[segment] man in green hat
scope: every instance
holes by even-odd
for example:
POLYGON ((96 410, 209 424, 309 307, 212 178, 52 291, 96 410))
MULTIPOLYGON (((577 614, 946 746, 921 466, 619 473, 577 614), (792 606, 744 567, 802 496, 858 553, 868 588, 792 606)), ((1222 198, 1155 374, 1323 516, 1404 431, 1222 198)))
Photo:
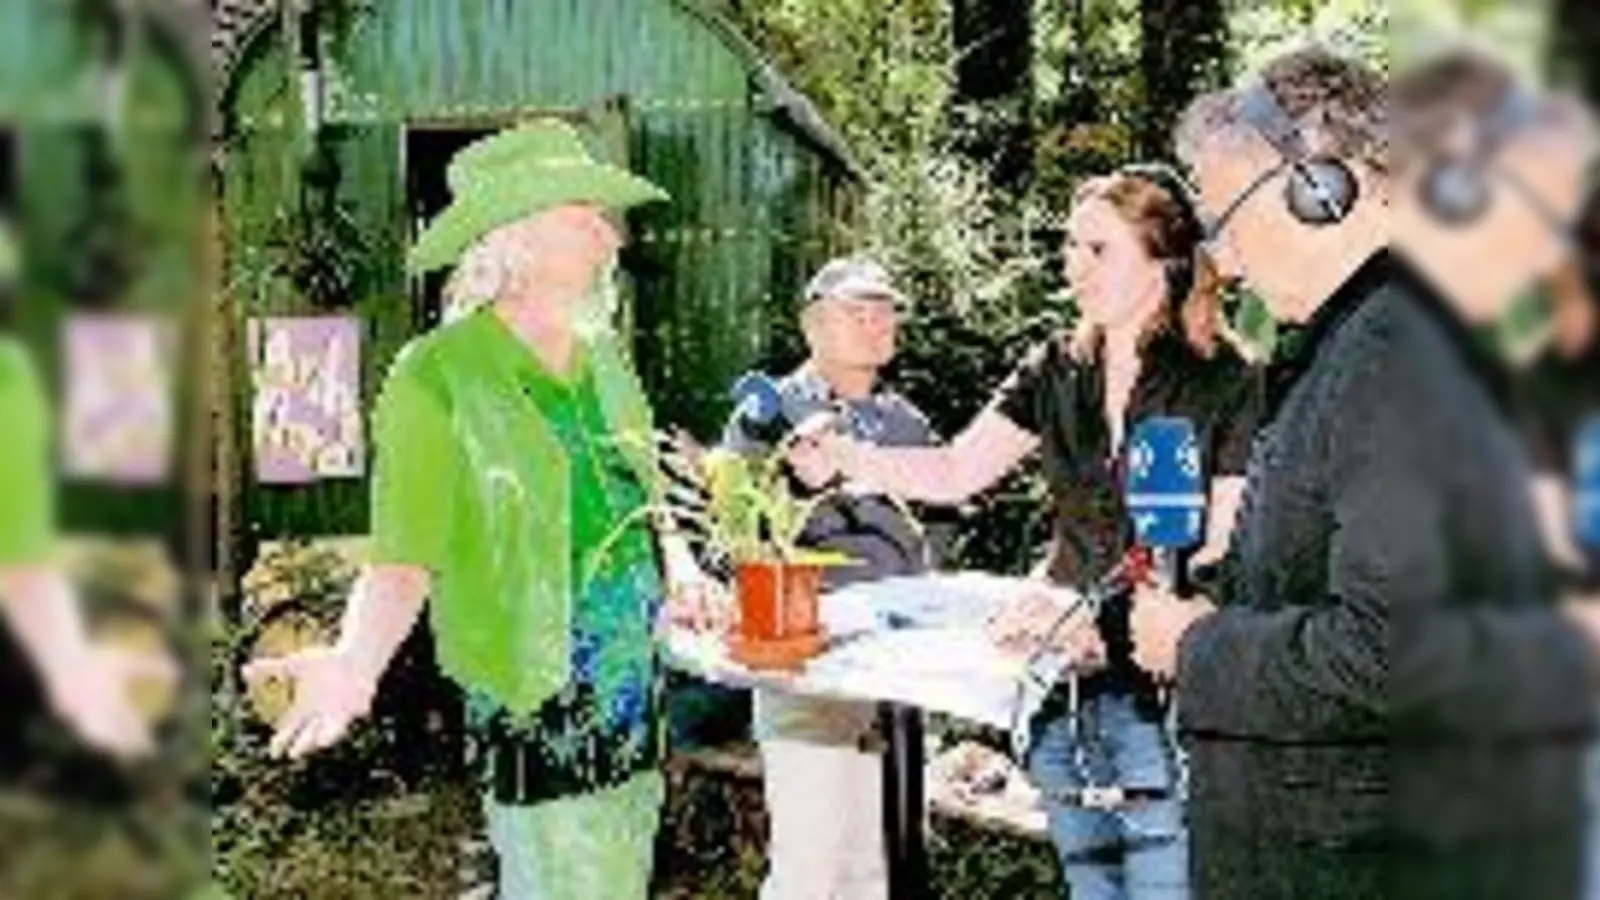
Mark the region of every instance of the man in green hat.
MULTIPOLYGON (((454 265, 450 321, 402 349, 392 367, 375 411, 371 562, 357 583, 336 645, 251 664, 245 677, 292 680, 296 699, 277 724, 272 751, 297 757, 334 743, 370 706, 378 679, 429 598, 440 667, 466 692, 470 735, 484 770, 489 835, 500 860, 501 898, 646 898, 663 787, 658 770, 663 737, 654 626, 666 589, 645 515, 656 476, 650 410, 639 383, 606 324, 609 269, 621 242, 611 216, 667 195, 626 170, 594 162, 570 125, 546 119, 508 130, 463 148, 446 170, 454 201, 417 240, 409 261, 413 273, 454 265)), ((681 542, 663 541, 674 604, 698 604, 705 581, 681 542)))

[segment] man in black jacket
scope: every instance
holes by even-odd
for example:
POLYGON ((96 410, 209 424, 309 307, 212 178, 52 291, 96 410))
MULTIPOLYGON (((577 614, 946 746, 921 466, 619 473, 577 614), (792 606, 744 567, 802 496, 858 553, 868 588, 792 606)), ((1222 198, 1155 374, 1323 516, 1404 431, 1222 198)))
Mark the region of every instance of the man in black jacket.
MULTIPOLYGON (((1582 199, 1585 164, 1593 153, 1592 128, 1580 104, 1521 86, 1504 65, 1477 53, 1452 53, 1399 78, 1395 95, 1403 130, 1398 146, 1410 201, 1396 206, 1396 243, 1406 251, 1453 312, 1474 326, 1491 324, 1537 280, 1546 279, 1578 249, 1573 233, 1582 199), (1421 189, 1431 177, 1435 183, 1460 179, 1480 189, 1457 192, 1468 202, 1462 210, 1448 196, 1433 196, 1421 189)), ((1502 836, 1465 871, 1484 870, 1498 860, 1501 869, 1532 858, 1531 847, 1542 848, 1546 864, 1525 867, 1538 875, 1509 878, 1501 896, 1576 896, 1572 845, 1579 832, 1573 798, 1582 794, 1571 773, 1575 749, 1572 731, 1556 727, 1573 713, 1572 703, 1594 703, 1593 694, 1575 673, 1552 668, 1545 673, 1571 679, 1546 686, 1560 696, 1526 698, 1530 708, 1514 723, 1501 711, 1479 712, 1477 742, 1512 733, 1525 741, 1517 751, 1492 757, 1468 742, 1455 767, 1439 767, 1429 778, 1455 777, 1449 787, 1477 801, 1450 811, 1464 821, 1497 822, 1506 835, 1516 825, 1533 838, 1524 845, 1502 836), (1501 795, 1485 788, 1469 793, 1458 766, 1472 758, 1492 760, 1500 771, 1501 795), (1507 789, 1524 791, 1521 808, 1497 808, 1507 789)), ((1511 413, 1511 392, 1506 372, 1490 362, 1479 368, 1500 413, 1511 413)), ((1580 619, 1594 620, 1593 605, 1572 607, 1580 619)), ((1535 467, 1518 470, 1517 478, 1530 479, 1535 467)), ((1547 522, 1542 537, 1554 534, 1547 522)))
POLYGON ((1256 86, 1197 100, 1180 131, 1180 148, 1195 167, 1205 207, 1219 216, 1217 238, 1279 318, 1297 327, 1274 378, 1272 408, 1254 451, 1233 548, 1212 598, 1187 603, 1148 589, 1137 597, 1133 627, 1140 664, 1175 679, 1179 719, 1190 753, 1193 880, 1199 898, 1576 898, 1583 813, 1577 773, 1600 670, 1592 628, 1558 610, 1528 492, 1526 462, 1498 404, 1496 368, 1471 335, 1457 307, 1390 246, 1391 206, 1411 205, 1416 185, 1391 168, 1388 85, 1364 66, 1317 51, 1300 51, 1269 63, 1256 86))

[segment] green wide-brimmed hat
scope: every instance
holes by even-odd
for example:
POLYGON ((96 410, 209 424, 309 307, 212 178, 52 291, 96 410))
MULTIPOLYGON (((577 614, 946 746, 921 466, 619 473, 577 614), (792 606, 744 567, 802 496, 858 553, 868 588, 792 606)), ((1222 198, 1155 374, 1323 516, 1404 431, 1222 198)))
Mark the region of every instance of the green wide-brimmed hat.
POLYGON ((417 238, 409 256, 408 269, 417 274, 453 264, 473 242, 495 229, 544 210, 572 203, 588 203, 619 211, 650 202, 670 199, 666 191, 623 168, 592 160, 575 128, 559 119, 543 119, 520 125, 481 139, 459 150, 445 171, 453 202, 417 238))

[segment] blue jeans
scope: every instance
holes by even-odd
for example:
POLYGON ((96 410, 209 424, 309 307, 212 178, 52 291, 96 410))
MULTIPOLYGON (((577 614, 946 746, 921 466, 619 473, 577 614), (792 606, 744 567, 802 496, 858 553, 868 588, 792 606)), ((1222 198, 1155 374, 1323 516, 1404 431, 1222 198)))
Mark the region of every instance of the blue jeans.
POLYGON ((1115 810, 1087 809, 1046 797, 1049 826, 1071 900, 1185 900, 1188 896, 1188 843, 1173 747, 1162 724, 1140 718, 1130 697, 1108 695, 1086 699, 1080 734, 1082 749, 1075 747, 1070 721, 1064 716, 1043 724, 1028 754, 1028 771, 1037 786, 1048 794, 1088 786, 1164 788, 1171 793, 1168 799, 1138 802, 1115 810))

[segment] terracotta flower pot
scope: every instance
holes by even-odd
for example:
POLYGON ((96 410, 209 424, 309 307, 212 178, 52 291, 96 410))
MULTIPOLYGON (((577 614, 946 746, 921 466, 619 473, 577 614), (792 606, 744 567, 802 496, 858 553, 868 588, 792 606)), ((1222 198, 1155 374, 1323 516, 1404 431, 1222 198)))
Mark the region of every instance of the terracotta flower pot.
POLYGON ((739 563, 735 572, 738 615, 734 632, 728 637, 733 658, 752 668, 795 668, 821 652, 827 640, 819 616, 822 569, 819 565, 774 562, 739 563))

